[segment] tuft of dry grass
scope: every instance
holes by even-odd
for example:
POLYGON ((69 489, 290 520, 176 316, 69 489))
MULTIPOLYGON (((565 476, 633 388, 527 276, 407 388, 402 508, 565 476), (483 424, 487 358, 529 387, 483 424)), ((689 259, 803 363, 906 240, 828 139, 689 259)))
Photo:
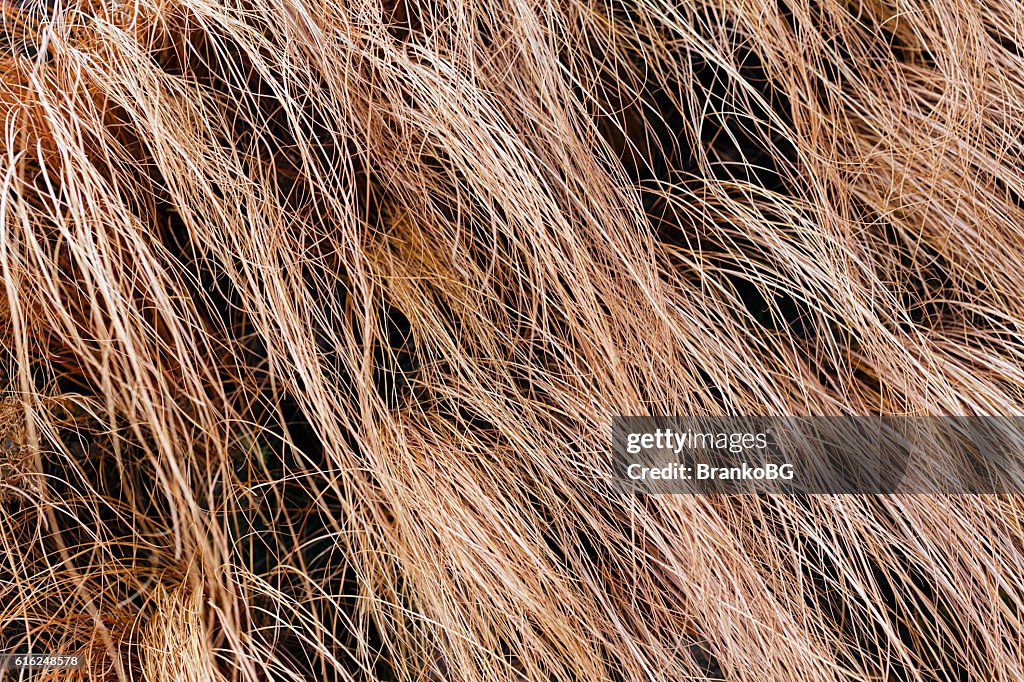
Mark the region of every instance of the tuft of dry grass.
POLYGON ((1019 680, 1024 674, 1024 513, 1016 496, 622 497, 609 481, 608 428, 613 414, 1021 415, 1024 404, 1023 61, 1020 5, 992 0, 591 2, 357 0, 344 4, 291 0, 28 0, 2 4, 0 267, 0 389, 0 620, 4 649, 82 653, 87 668, 43 679, 248 680, 1019 680))

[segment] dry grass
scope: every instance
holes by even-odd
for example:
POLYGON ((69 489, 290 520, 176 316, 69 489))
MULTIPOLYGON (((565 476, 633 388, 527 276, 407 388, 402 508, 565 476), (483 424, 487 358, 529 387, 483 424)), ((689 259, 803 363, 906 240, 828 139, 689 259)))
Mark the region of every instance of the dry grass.
POLYGON ((0 58, 2 343, 6 390, 0 409, 0 619, 5 647, 84 652, 89 680, 680 680, 711 675, 736 680, 1019 680, 1024 674, 1024 511, 1016 497, 621 498, 608 482, 608 425, 613 414, 1021 414, 1024 407, 1023 7, 971 0, 922 2, 579 2, 129 0, 117 3, 27 1, 1 5, 9 44, 0 58))

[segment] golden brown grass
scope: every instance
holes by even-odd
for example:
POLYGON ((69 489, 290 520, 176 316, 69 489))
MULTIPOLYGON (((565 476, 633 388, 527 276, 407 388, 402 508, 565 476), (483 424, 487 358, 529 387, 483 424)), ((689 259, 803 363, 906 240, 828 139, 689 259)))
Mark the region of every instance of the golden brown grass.
POLYGON ((1024 674, 1024 512, 1017 497, 620 497, 608 480, 608 427, 613 414, 1020 414, 1024 408, 1023 8, 1017 3, 965 0, 925 2, 578 2, 147 0, 117 2, 4 3, 7 44, 0 59, 2 343, 7 386, 0 413, 0 568, 2 646, 84 654, 83 680, 679 680, 719 675, 732 680, 1019 680, 1024 674))

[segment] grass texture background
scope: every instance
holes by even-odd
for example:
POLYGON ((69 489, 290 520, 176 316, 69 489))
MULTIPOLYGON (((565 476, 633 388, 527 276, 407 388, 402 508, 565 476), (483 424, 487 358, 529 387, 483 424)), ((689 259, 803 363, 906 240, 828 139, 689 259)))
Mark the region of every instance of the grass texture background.
POLYGON ((632 0, 607 4, 596 0, 165 0, 6 2, 0 61, 0 380, 0 624, 4 649, 83 653, 84 670, 39 672, 34 679, 191 681, 406 680, 411 681, 844 680, 1020 680, 1023 674, 1024 507, 1017 496, 620 497, 608 481, 608 428, 613 414, 750 414, 1017 415, 1024 409, 1024 166, 1024 7, 1016 0, 632 0))

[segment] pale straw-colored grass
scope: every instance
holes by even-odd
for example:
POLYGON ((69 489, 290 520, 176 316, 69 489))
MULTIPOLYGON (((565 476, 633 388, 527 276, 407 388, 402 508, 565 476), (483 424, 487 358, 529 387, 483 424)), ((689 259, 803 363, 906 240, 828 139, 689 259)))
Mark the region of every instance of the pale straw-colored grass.
POLYGON ((7 386, 3 405, 22 413, 23 427, 0 418, 0 439, 13 428, 17 462, 0 453, 0 618, 5 646, 83 652, 89 665, 77 678, 137 680, 681 680, 718 674, 732 680, 1021 680, 1024 514, 1017 497, 620 497, 608 480, 608 428, 613 414, 1020 414, 1024 405, 1024 171, 1021 164, 1024 88, 1020 4, 969 0, 883 3, 634 0, 628 3, 488 1, 133 0, 4 4, 10 44, 0 62, 2 344, 7 386))

